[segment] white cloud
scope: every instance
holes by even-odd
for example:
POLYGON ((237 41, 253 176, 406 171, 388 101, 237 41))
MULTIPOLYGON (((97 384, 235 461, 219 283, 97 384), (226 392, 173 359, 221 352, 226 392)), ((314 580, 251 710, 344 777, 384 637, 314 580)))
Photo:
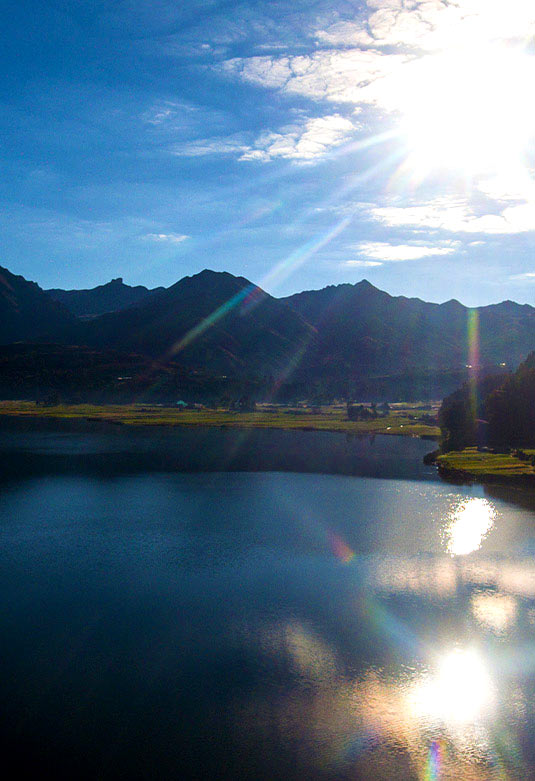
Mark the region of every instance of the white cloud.
MULTIPOLYGON (((473 106, 471 89, 466 96, 454 87, 440 103, 437 123, 446 129, 438 139, 432 122, 410 122, 423 110, 432 116, 438 101, 427 103, 425 94, 438 95, 436 73, 448 87, 452 79, 448 56, 469 66, 472 61, 493 62, 494 43, 526 42, 535 31, 535 4, 522 0, 402 0, 368 0, 351 20, 338 15, 334 24, 325 23, 313 33, 319 48, 312 53, 232 58, 214 66, 222 75, 290 97, 297 96, 317 102, 344 104, 357 113, 367 106, 405 119, 399 122, 401 135, 411 136, 414 146, 405 172, 424 179, 445 158, 445 169, 458 167, 464 174, 473 173, 471 195, 460 189, 458 198, 440 197, 419 202, 371 207, 368 212, 373 219, 389 227, 405 226, 416 230, 431 229, 460 234, 514 235, 535 230, 535 187, 530 172, 522 171, 521 150, 510 122, 503 125, 506 150, 500 148, 500 127, 492 135, 491 130, 500 121, 494 106, 511 93, 513 105, 530 105, 526 90, 530 80, 523 68, 528 59, 515 59, 521 47, 498 47, 511 54, 501 69, 498 61, 498 79, 492 70, 492 84, 481 85, 490 122, 477 105, 473 112, 485 117, 484 132, 464 133, 462 119, 473 128, 464 98, 473 106), (506 155, 514 148, 520 163, 515 173, 506 155), (471 154, 482 146, 481 159, 471 154), (450 52, 446 57, 436 53, 450 52)), ((257 139, 195 142, 185 147, 192 154, 237 152, 242 160, 268 161, 279 158, 307 161, 316 160, 349 138, 359 128, 341 115, 329 112, 327 117, 305 120, 302 125, 264 132, 257 139)), ((476 93, 481 69, 475 68, 474 83, 476 93)), ((530 129, 518 116, 512 124, 530 129)), ((465 71, 461 68, 461 84, 466 83, 465 71)))
POLYGON ((171 147, 171 151, 174 155, 182 157, 197 157, 211 155, 234 154, 243 153, 249 148, 243 134, 236 134, 229 136, 216 136, 208 138, 204 138, 176 144, 171 147))
POLYGON ((455 47, 466 42, 489 41, 506 41, 514 39, 529 39, 535 31, 535 7, 525 0, 512 0, 506 4, 501 0, 457 0, 453 2, 446 0, 415 0, 403 3, 399 0, 368 0, 367 5, 369 10, 367 16, 357 20, 337 22, 316 32, 317 41, 328 44, 384 47, 389 46, 427 51, 434 51, 440 48, 455 47))
POLYGON ((143 119, 148 123, 152 125, 161 125, 176 117, 182 105, 169 101, 164 101, 155 105, 143 115, 143 119))
POLYGON ((315 38, 319 44, 329 47, 308 55, 260 56, 230 59, 215 66, 221 73, 239 78, 245 82, 289 94, 298 94, 309 98, 358 104, 373 104, 389 110, 395 109, 399 82, 403 80, 403 66, 443 49, 455 50, 464 45, 472 52, 479 45, 520 39, 528 41, 535 32, 535 6, 525 0, 480 0, 413 0, 402 3, 398 0, 368 0, 366 13, 355 20, 341 20, 315 31, 315 38))
POLYGON ((497 175, 479 180, 477 183, 478 190, 490 198, 496 201, 502 201, 535 202, 535 183, 530 172, 526 169, 521 167, 511 165, 509 168, 497 175))
POLYGON ((290 127, 284 132, 269 132, 260 136, 252 147, 244 151, 240 159, 268 161, 277 157, 302 161, 310 161, 324 156, 333 148, 345 142, 355 128, 354 124, 349 120, 339 115, 329 115, 329 116, 307 119, 303 125, 290 127))
POLYGON ((519 274, 509 276, 509 280, 516 281, 535 282, 535 272, 526 272, 519 274))
POLYGON ((428 257, 449 255, 457 251, 458 245, 455 241, 447 246, 427 246, 419 244, 408 244, 396 245, 385 242, 362 242, 353 248, 366 257, 375 261, 388 262, 396 262, 416 260, 428 257))
POLYGON ((460 198, 456 199, 443 197, 417 205, 371 207, 368 212, 372 218, 389 227, 406 227, 442 230, 453 233, 488 234, 502 235, 523 233, 535 230, 535 203, 528 202, 506 207, 497 213, 476 214, 467 200, 460 198))
POLYGON ((332 149, 345 142, 358 125, 338 114, 334 114, 321 117, 309 118, 276 131, 266 131, 253 141, 244 134, 237 134, 232 136, 207 138, 174 145, 171 150, 175 155, 192 157, 227 154, 238 155, 240 160, 265 162, 276 158, 289 159, 303 162, 310 161, 323 157, 332 149))
POLYGON ((367 0, 367 4, 369 8, 376 9, 388 8, 389 9, 401 9, 403 4, 401 0, 367 0))
POLYGON ((316 37, 320 43, 332 46, 369 46, 373 43, 373 39, 363 25, 356 22, 348 21, 340 21, 331 25, 324 30, 317 30, 316 37))
POLYGON ((366 267, 364 268, 378 267, 383 265, 383 263, 378 261, 362 260, 346 260, 343 265, 347 267, 366 267))
POLYGON ((217 67, 225 74, 238 76, 246 82, 267 88, 282 88, 292 77, 292 69, 291 65, 292 59, 285 56, 279 58, 267 56, 255 56, 247 58, 235 58, 227 60, 217 67))
POLYGON ((187 235, 172 233, 147 233, 143 238, 147 240, 158 242, 181 243, 191 237, 187 235))
POLYGON ((371 86, 387 77, 396 75, 403 64, 409 60, 406 54, 385 54, 375 50, 353 49, 349 51, 326 50, 309 55, 276 58, 268 57, 234 58, 223 63, 219 68, 224 74, 239 78, 245 82, 266 88, 277 89, 287 94, 295 94, 318 100, 325 100, 341 103, 378 103, 379 95, 371 86))

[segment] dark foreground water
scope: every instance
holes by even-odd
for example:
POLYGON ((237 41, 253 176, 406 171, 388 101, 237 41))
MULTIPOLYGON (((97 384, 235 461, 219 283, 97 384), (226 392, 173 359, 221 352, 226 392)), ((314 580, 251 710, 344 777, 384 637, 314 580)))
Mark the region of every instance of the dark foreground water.
POLYGON ((29 771, 36 777, 115 779, 535 779, 535 515, 528 505, 484 493, 483 489, 442 484, 420 460, 431 444, 401 439, 349 440, 342 435, 274 432, 195 432, 164 432, 152 439, 144 434, 63 430, 0 431, 0 564, 0 727, 4 765, 15 760, 18 778, 29 771), (304 469, 307 473, 237 471, 284 458, 288 469, 304 469), (334 470, 348 474, 319 475, 322 459, 334 470), (225 464, 230 471, 201 471, 203 447, 207 470, 225 464))

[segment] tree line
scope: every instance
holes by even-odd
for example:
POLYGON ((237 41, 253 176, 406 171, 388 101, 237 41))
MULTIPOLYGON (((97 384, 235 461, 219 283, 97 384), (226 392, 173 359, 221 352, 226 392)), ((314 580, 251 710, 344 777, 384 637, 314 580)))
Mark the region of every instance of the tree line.
POLYGON ((472 446, 487 446, 492 448, 505 450, 512 447, 535 446, 535 353, 531 353, 515 373, 488 376, 481 379, 467 382, 458 390, 444 399, 439 414, 439 423, 441 430, 441 452, 457 450, 472 446))

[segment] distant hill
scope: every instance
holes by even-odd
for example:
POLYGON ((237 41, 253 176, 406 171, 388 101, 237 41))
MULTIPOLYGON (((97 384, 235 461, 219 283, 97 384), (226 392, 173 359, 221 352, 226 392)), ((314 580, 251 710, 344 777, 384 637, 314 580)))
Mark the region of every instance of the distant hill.
POLYGON ((436 398, 450 392, 467 378, 471 362, 481 367, 481 374, 514 370, 535 347, 535 308, 508 301, 472 310, 453 300, 442 304, 428 303, 416 298, 394 297, 365 281, 303 292, 283 299, 274 298, 248 280, 225 272, 205 271, 182 279, 168 289, 129 288, 119 279, 89 291, 62 291, 86 297, 83 319, 75 317, 35 284, 2 268, 0 279, 0 343, 53 341, 65 345, 84 345, 92 350, 141 355, 160 364, 172 362, 194 372, 221 379, 257 380, 268 396, 275 392, 284 397, 387 399, 436 398), (97 308, 124 307, 98 316, 97 308))
POLYGON ((60 399, 67 402, 117 403, 137 401, 172 402, 179 400, 216 400, 222 397, 234 398, 255 392, 255 384, 239 383, 231 379, 212 377, 206 373, 190 371, 173 362, 160 363, 146 356, 122 353, 110 350, 96 350, 86 347, 39 343, 18 343, 0 346, 0 399, 28 399, 46 402, 60 399))
POLYGON ((76 316, 84 318, 95 317, 106 313, 118 311, 139 303, 151 295, 163 291, 163 287, 149 289, 143 286, 129 286, 123 283, 123 278, 116 278, 105 284, 91 289, 75 290, 51 289, 46 291, 54 300, 60 302, 76 316))
POLYGON ((249 375, 283 374, 298 352, 303 352, 315 336, 315 329, 285 303, 272 297, 243 277, 236 277, 228 273, 205 270, 198 274, 183 279, 133 308, 109 314, 85 323, 84 339, 90 345, 142 353, 163 359, 174 359, 187 366, 205 370, 211 373, 249 375))
POLYGON ((438 369, 461 367, 474 360, 483 365, 498 365, 502 363, 514 368, 535 346, 535 309, 527 305, 522 306, 509 301, 472 310, 453 300, 440 304, 428 303, 416 298, 394 297, 376 288, 364 279, 355 285, 345 284, 297 294, 283 300, 317 329, 318 338, 307 359, 310 368, 319 373, 341 375, 365 375, 388 372, 404 372, 416 369, 438 369), (477 351, 471 350, 474 345, 473 338, 478 340, 477 351))
POLYGON ((24 277, 15 275, 5 268, 0 267, 0 344, 8 344, 12 342, 39 339, 61 340, 70 337, 75 326, 75 318, 63 305, 53 300, 34 282, 27 281, 24 277))

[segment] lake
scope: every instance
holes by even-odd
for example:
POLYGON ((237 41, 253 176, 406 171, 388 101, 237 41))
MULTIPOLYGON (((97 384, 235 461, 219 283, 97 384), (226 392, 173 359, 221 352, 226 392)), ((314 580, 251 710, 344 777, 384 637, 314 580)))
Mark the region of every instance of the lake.
POLYGON ((503 491, 445 484, 421 460, 434 443, 395 437, 356 438, 321 432, 190 430, 126 431, 122 427, 4 421, 0 431, 1 637, 1 734, 4 762, 14 759, 23 774, 102 779, 523 779, 535 777, 535 513, 530 499, 503 491))

